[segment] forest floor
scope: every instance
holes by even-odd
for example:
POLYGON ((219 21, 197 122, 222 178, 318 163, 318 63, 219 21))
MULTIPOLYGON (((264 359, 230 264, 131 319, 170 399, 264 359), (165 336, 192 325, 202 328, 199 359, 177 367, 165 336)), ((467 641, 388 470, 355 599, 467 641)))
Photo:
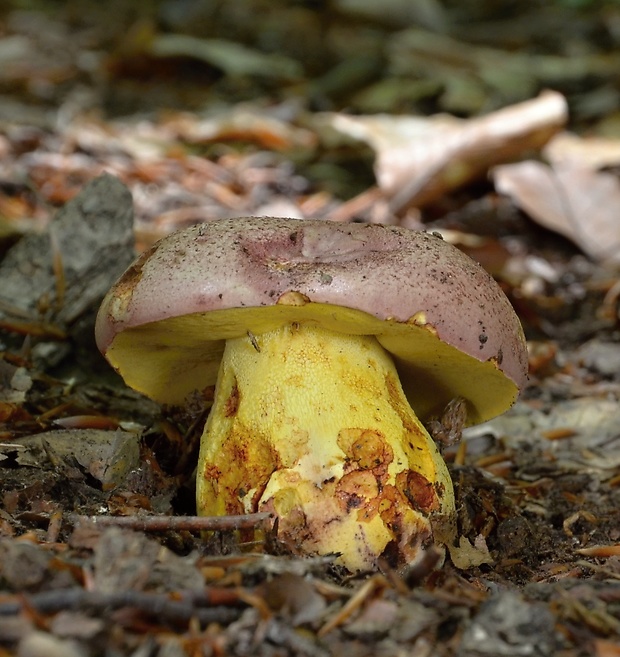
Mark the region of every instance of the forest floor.
POLYGON ((382 3, 206 2, 170 2, 32 4, 10 3, 0 14, 0 656, 307 656, 620 656, 620 221, 620 60, 616 62, 620 9, 615 3, 441 3, 382 3), (383 564, 377 572, 349 574, 330 557, 298 556, 279 543, 271 519, 261 514, 227 520, 206 540, 195 511, 193 475, 206 408, 163 408, 126 387, 100 356, 93 340, 94 320, 101 298, 136 255, 173 230, 223 217, 264 215, 374 222, 435 231, 480 262, 499 281, 522 321, 528 341, 530 378, 519 400, 505 415, 466 430, 461 441, 443 448, 457 495, 460 558, 407 570, 383 564))

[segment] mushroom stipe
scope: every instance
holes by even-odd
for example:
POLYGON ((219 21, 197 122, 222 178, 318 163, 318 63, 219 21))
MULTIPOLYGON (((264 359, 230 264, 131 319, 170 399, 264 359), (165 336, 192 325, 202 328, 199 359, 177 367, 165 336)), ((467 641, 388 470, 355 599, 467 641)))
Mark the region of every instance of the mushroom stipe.
POLYGON ((457 396, 466 400, 469 425, 484 421, 509 409, 527 378, 525 339, 516 314, 494 280, 468 257, 436 236, 394 227, 274 218, 238 218, 210 222, 169 235, 136 261, 104 298, 97 320, 96 337, 100 349, 129 385, 161 402, 181 404, 193 393, 215 385, 214 402, 202 437, 197 476, 197 509, 204 516, 268 511, 278 516, 278 536, 306 554, 339 554, 338 561, 352 571, 374 569, 382 558, 397 567, 421 560, 429 543, 451 545, 455 538, 454 490, 444 462, 422 423, 457 396))

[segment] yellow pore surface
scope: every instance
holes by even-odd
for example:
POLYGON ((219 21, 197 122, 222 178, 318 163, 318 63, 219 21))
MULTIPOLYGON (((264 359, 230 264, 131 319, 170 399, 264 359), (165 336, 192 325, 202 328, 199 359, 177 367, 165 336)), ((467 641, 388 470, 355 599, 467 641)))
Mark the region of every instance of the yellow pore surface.
POLYGON ((279 516, 279 537, 292 547, 313 554, 341 553, 340 562, 352 571, 375 567, 377 557, 385 553, 393 564, 411 563, 421 554, 420 545, 432 539, 431 519, 448 526, 454 515, 453 489, 447 469, 433 442, 406 401, 392 359, 373 336, 345 335, 312 325, 292 323, 259 335, 227 340, 216 388, 215 399, 202 439, 197 478, 197 501, 200 514, 212 515, 270 511, 279 516))
POLYGON ((417 414, 423 419, 440 414, 453 397, 464 397, 468 403, 468 424, 480 423, 506 411, 518 395, 518 387, 491 361, 482 362, 445 343, 430 326, 419 326, 420 312, 408 322, 379 319, 361 311, 333 305, 310 302, 300 306, 280 304, 262 307, 225 309, 170 318, 126 329, 117 334, 105 355, 129 386, 162 403, 183 405, 189 396, 215 384, 225 344, 239 337, 245 338, 248 330, 258 337, 293 323, 312 324, 346 336, 372 336, 394 357, 406 395, 417 414))

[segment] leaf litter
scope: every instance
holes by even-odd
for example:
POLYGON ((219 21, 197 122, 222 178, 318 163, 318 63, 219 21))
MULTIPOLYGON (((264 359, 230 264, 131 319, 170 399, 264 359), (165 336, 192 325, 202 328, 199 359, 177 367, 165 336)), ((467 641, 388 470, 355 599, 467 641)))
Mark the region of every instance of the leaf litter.
MULTIPOLYGON (((544 83, 569 94, 575 79, 612 76, 617 64, 593 54, 563 68, 565 57, 530 60, 460 42, 460 65, 445 59, 456 43, 407 29, 388 42, 389 81, 410 95, 412 62, 430 75, 414 92, 433 95, 441 85, 436 114, 479 102, 474 119, 415 117, 433 148, 415 138, 418 160, 398 161, 325 130, 326 114, 313 116, 291 97, 202 111, 178 110, 110 120, 66 102, 53 121, 37 110, 26 115, 3 104, 0 178, 0 655, 192 654, 269 655, 617 655, 620 626, 620 444, 617 431, 620 388, 618 336, 620 286, 613 248, 618 223, 603 210, 613 206, 616 159, 614 139, 583 139, 560 131, 567 121, 565 99, 556 90, 530 100, 544 83), (192 470, 205 411, 199 400, 189 408, 161 408, 123 387, 95 353, 91 324, 101 296, 138 250, 178 227, 226 216, 278 212, 282 215, 396 223, 437 231, 484 264, 500 282, 522 318, 530 345, 530 385, 511 412, 441 445, 457 488, 460 542, 441 569, 431 553, 420 569, 351 575, 337 568, 330 557, 300 558, 276 540, 271 520, 261 515, 222 519, 195 518, 192 470), (553 199, 540 174, 522 191, 501 186, 500 174, 532 157, 553 176, 572 171, 561 206, 549 220, 543 210, 553 199), (414 195, 420 184, 384 186, 384 176, 429 180, 429 157, 443 174, 456 162, 459 175, 440 175, 437 195, 414 195), (522 137, 514 150, 487 146, 498 105, 522 137), (544 128, 528 128, 523 109, 551 99, 554 112, 544 128), (526 80, 518 89, 504 87, 487 63, 500 59, 515 72, 509 81, 526 80), (455 151, 450 140, 433 137, 444 121, 467 148, 455 151)), ((41 48, 37 30, 14 17, 11 29, 25 35, 4 45, 4 80, 68 80, 76 75, 75 53, 56 60, 22 55, 41 48)), ((380 120, 333 112, 328 121, 374 129, 380 120)), ((161 39, 170 52, 153 53, 167 66, 189 42, 161 39)), ((293 66, 294 81, 275 70, 262 78, 303 86, 307 70, 293 66)), ((399 120, 382 118, 395 143, 410 139, 399 120)), ((138 62, 117 49, 109 66, 122 80, 122 67, 138 62)), ((46 49, 57 49, 64 27, 51 23, 44 39, 46 49)), ((323 93, 332 83, 325 76, 309 86, 323 93)), ((91 53, 82 33, 71 46, 91 53)), ((237 69, 231 68, 220 78, 231 86, 237 69)), ((105 91, 92 84, 89 104, 105 91)), ((366 102, 378 93, 371 85, 364 90, 366 102)))

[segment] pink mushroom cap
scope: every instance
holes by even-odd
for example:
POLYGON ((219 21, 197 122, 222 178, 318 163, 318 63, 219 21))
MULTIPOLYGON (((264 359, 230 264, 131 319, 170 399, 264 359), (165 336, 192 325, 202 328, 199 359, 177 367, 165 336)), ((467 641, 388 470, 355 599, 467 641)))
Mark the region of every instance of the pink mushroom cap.
POLYGON ((165 237, 138 258, 106 295, 97 317, 96 338, 99 349, 131 386, 162 403, 181 404, 189 395, 214 385, 226 338, 259 334, 288 322, 311 322, 342 333, 373 335, 394 358, 407 398, 421 419, 440 412, 454 396, 467 399, 470 424, 482 422, 509 409, 527 380, 527 349, 521 325, 512 306, 494 279, 468 256, 433 234, 384 225, 338 224, 330 221, 259 217, 243 217, 200 224, 165 237))

